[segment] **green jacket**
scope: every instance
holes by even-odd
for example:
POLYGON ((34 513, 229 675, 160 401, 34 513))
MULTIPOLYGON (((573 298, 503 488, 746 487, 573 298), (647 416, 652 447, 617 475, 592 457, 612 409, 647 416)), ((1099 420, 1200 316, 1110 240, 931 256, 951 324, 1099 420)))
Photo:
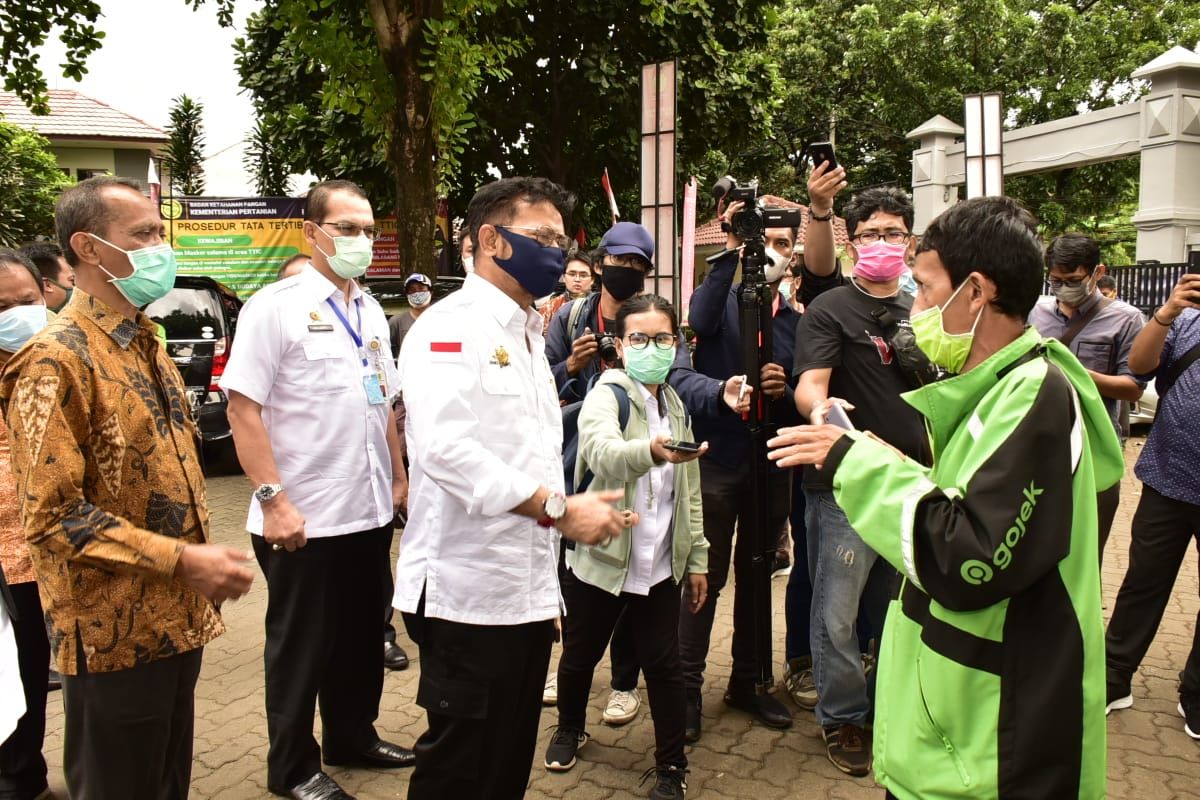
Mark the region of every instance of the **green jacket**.
POLYGON ((836 444, 824 468, 835 468, 834 493, 857 533, 905 576, 900 598, 891 603, 880 649, 874 746, 876 779, 899 798, 1102 798, 1105 794, 1105 658, 1100 598, 1096 493, 1120 480, 1124 466, 1117 437, 1093 381, 1068 349, 1031 329, 970 372, 905 394, 905 400, 924 414, 934 456, 932 469, 911 461, 864 433, 849 433, 836 444))
MULTIPOLYGON (((589 468, 595 476, 587 491, 623 489, 626 496, 618 508, 633 508, 637 481, 654 466, 649 447, 649 431, 644 400, 636 382, 620 369, 609 369, 604 372, 586 397, 579 416, 579 453, 576 465, 576 486, 589 468), (614 391, 600 387, 609 383, 622 386, 630 398, 630 415, 624 432, 619 426, 617 397, 614 391)), ((708 570, 708 543, 704 536, 701 508, 701 493, 698 461, 694 460, 674 467, 675 506, 673 520, 672 575, 677 584, 686 573, 706 574, 708 570)), ((579 578, 590 584, 616 595, 620 594, 626 577, 633 530, 627 530, 604 545, 588 546, 580 544, 567 552, 567 563, 579 578)), ((667 383, 660 386, 660 398, 666 400, 672 438, 680 440, 692 440, 686 411, 677 393, 667 383)))

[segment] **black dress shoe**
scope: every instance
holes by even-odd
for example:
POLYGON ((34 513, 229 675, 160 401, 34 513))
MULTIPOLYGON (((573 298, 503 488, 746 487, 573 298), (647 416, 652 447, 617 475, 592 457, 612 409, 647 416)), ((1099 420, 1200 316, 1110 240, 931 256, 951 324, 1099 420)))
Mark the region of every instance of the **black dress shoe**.
POLYGON ((684 738, 687 743, 694 743, 700 740, 702 727, 702 702, 699 696, 690 696, 686 698, 684 738))
POLYGON ((324 757, 325 763, 334 766, 363 766, 379 768, 393 768, 410 767, 414 765, 416 760, 415 753, 411 750, 392 743, 381 740, 377 741, 362 753, 346 758, 324 757))
POLYGON ((333 779, 323 772, 318 772, 306 781, 289 789, 286 796, 298 800, 356 800, 356 798, 343 790, 333 779))
POLYGON ((759 694, 752 689, 741 690, 730 688, 724 696, 724 702, 730 707, 744 711, 755 716, 766 726, 777 729, 789 728, 794 723, 790 712, 784 705, 769 694, 759 694))
POLYGON ((384 655, 383 659, 385 668, 394 671, 401 671, 406 669, 409 665, 409 659, 405 651, 393 642, 384 642, 384 655))

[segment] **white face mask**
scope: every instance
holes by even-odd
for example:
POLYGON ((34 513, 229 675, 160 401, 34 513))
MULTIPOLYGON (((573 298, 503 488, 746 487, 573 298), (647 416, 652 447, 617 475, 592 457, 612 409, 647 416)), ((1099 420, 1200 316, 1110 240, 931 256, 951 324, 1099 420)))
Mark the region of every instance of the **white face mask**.
POLYGON ((790 256, 785 255, 778 253, 775 249, 768 247, 765 252, 771 263, 767 265, 764 269, 765 278, 768 283, 773 283, 781 279, 790 261, 790 256))
POLYGON ((464 256, 462 259, 462 264, 465 272, 469 274, 474 272, 473 256, 464 256))
POLYGON ((421 308, 429 304, 431 300, 431 291, 419 291, 408 294, 408 300, 411 307, 416 308, 421 308))

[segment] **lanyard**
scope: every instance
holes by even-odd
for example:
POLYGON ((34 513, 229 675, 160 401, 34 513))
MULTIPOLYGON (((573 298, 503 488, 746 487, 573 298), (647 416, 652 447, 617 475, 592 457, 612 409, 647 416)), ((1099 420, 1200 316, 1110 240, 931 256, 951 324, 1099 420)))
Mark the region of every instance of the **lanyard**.
POLYGON ((357 331, 351 328, 350 324, 347 318, 333 301, 333 298, 327 298, 327 303, 352 339, 357 348, 363 367, 368 366, 368 361, 363 346, 363 341, 361 333, 362 328, 361 309, 361 303, 356 298, 355 305, 357 313, 357 331))

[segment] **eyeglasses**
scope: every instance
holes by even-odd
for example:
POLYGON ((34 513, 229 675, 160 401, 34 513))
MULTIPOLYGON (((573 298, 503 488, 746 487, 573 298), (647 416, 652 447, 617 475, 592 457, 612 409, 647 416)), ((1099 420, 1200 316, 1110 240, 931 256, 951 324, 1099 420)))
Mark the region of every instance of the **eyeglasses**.
POLYGON ((565 252, 571 247, 573 240, 548 226, 543 226, 535 228, 520 226, 499 226, 495 227, 532 233, 536 241, 544 247, 557 247, 565 252))
POLYGON ((1068 280, 1064 280, 1052 278, 1048 278, 1048 284, 1051 289, 1056 289, 1067 288, 1076 289, 1086 284, 1089 279, 1088 277, 1068 280))
POLYGON ((568 271, 565 273, 566 277, 581 280, 589 278, 592 274, 590 272, 580 271, 568 271))
MULTIPOLYGON (((653 341, 657 349, 664 350, 675 348, 676 337, 673 333, 663 332, 652 337, 653 341)), ((651 337, 646 334, 638 332, 634 332, 627 335, 628 342, 630 347, 636 350, 644 350, 651 341, 651 337)))
POLYGON ((353 223, 345 222, 337 222, 324 221, 315 223, 319 225, 327 225, 336 229, 341 236, 350 237, 357 237, 363 234, 368 240, 375 241, 382 233, 382 228, 375 226, 368 226, 364 227, 353 223))
POLYGON ((887 244, 900 244, 905 242, 911 237, 911 233, 898 229, 890 229, 881 233, 877 231, 865 231, 850 238, 856 244, 870 245, 877 242, 882 238, 887 244))

